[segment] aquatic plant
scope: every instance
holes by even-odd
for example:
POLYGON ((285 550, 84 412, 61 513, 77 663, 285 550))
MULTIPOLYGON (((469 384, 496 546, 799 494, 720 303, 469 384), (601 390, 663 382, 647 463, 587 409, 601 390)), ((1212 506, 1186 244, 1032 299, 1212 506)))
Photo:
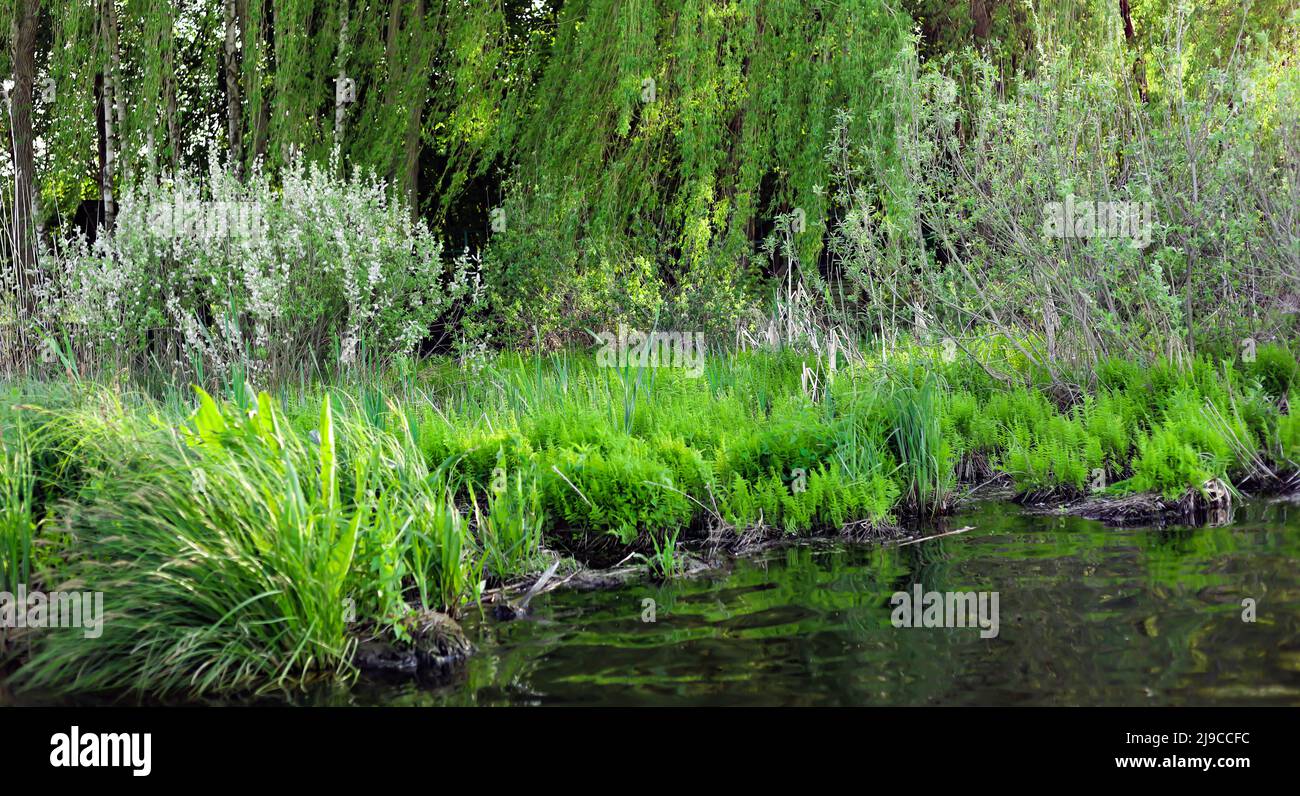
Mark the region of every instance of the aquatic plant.
POLYGON ((538 570, 541 557, 543 518, 535 469, 531 466, 527 475, 520 469, 514 470, 512 478, 504 466, 505 457, 501 454, 498 458, 499 473, 485 493, 485 505, 481 508, 471 486, 471 499, 475 514, 475 537, 481 549, 486 573, 499 583, 538 570))
POLYGON ((677 542, 680 531, 675 530, 661 534, 649 533, 649 540, 654 552, 650 555, 638 554, 645 563, 653 575, 662 579, 668 579, 679 573, 683 566, 683 562, 678 550, 677 542))
POLYGON ((950 446, 942 436, 937 386, 934 380, 927 378, 919 385, 908 384, 895 388, 891 396, 889 413, 892 423, 891 444, 900 466, 904 499, 913 510, 928 513, 936 513, 947 508, 953 478, 950 446))

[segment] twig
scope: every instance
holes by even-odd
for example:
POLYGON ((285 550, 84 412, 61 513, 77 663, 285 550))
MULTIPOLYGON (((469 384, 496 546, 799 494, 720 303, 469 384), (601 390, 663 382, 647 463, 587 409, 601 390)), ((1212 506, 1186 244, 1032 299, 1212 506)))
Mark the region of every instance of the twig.
POLYGON ((913 539, 899 543, 895 546, 901 547, 943 537, 960 534, 974 529, 974 526, 965 526, 965 527, 952 531, 913 539))
POLYGON ((586 502, 589 507, 593 507, 591 503, 585 495, 554 465, 552 465, 552 469, 586 502))

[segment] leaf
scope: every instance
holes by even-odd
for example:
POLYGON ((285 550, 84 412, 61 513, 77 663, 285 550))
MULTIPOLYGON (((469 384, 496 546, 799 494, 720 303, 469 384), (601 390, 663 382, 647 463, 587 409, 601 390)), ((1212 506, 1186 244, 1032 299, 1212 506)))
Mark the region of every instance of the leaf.
POLYGON ((277 450, 282 446, 282 442, 275 405, 271 397, 264 390, 257 395, 257 412, 254 420, 254 424, 259 436, 277 450))
POLYGON ((193 424, 201 442, 219 447, 219 438, 228 428, 226 421, 214 399, 200 387, 194 386, 199 398, 199 406, 196 410, 193 417, 193 424))
POLYGON ((327 394, 322 403, 319 428, 320 440, 319 451, 321 495, 326 511, 332 514, 336 509, 338 502, 337 463, 331 401, 327 394))

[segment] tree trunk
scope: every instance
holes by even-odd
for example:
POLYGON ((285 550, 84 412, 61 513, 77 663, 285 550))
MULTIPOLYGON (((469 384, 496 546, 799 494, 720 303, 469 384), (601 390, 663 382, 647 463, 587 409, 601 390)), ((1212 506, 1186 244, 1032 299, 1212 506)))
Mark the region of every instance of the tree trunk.
MULTIPOLYGON (((17 0, 11 33, 14 85, 10 103, 14 174, 14 204, 11 233, 13 249, 14 285, 16 306, 21 308, 20 319, 32 319, 36 310, 34 287, 37 264, 37 252, 33 215, 34 160, 32 117, 36 38, 39 0, 17 0)), ((19 357, 25 357, 30 351, 31 341, 27 339, 25 324, 20 324, 18 329, 19 357)))
MULTIPOLYGON (((348 0, 340 0, 340 26, 337 55, 337 76, 335 86, 335 127, 334 131, 335 145, 341 152, 345 132, 346 120, 346 112, 349 99, 346 89, 349 84, 349 79, 346 73, 345 66, 348 49, 348 0)), ((338 165, 342 169, 342 156, 338 165)))
POLYGON ((991 14, 988 7, 989 0, 970 0, 970 13, 973 26, 973 34, 977 47, 981 47, 988 39, 991 33, 991 14))
MULTIPOLYGON (((417 69, 416 79, 419 87, 416 96, 412 98, 409 104, 409 116, 406 130, 405 151, 405 184, 412 221, 419 219, 419 159, 422 136, 423 113, 426 95, 427 77, 424 70, 412 65, 411 69, 417 69)), ((413 23, 413 31, 412 54, 426 52, 428 45, 426 38, 425 0, 416 0, 413 23)))
POLYGON ((125 93, 121 80, 122 73, 119 42, 119 26, 116 5, 116 0, 106 0, 107 24, 106 28, 109 59, 109 70, 106 82, 111 101, 111 110, 114 115, 114 162, 125 180, 129 180, 131 175, 128 169, 130 162, 117 163, 120 154, 124 147, 124 138, 126 134, 125 115, 125 93))
POLYGON ((229 156, 229 163, 236 177, 242 179, 243 174, 242 119, 242 105, 239 78, 240 67, 239 58, 239 38, 246 19, 246 4, 235 0, 225 0, 224 74, 227 104, 227 117, 229 156))
POLYGON ((175 66, 175 41, 174 28, 175 20, 169 11, 169 17, 165 23, 163 49, 163 96, 171 170, 173 175, 179 171, 181 143, 178 122, 177 99, 177 82, 175 66))
MULTIPOLYGON (((97 76, 99 125, 100 169, 100 189, 104 210, 105 226, 111 228, 115 221, 116 208, 114 202, 113 187, 116 165, 116 153, 114 141, 115 129, 114 117, 115 111, 113 100, 112 58, 111 54, 105 60, 106 69, 97 76)), ((111 9, 114 0, 101 0, 98 28, 97 45, 104 48, 105 53, 111 53, 110 47, 113 37, 110 30, 112 18, 111 9)))

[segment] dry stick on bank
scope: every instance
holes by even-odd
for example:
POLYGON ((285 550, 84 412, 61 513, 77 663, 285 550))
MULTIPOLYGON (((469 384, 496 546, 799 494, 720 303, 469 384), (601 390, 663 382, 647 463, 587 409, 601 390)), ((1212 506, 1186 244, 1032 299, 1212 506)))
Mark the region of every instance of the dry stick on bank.
POLYGON ((964 533, 974 529, 974 526, 965 526, 965 527, 952 531, 916 538, 910 539, 888 545, 899 547, 911 545, 944 537, 956 535, 964 533))

